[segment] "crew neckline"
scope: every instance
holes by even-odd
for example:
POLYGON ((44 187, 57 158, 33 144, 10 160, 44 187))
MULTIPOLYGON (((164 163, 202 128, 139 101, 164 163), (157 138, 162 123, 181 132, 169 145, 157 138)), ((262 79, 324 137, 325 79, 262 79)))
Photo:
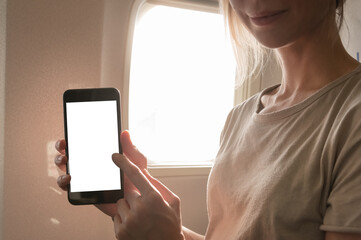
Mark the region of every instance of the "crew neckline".
POLYGON ((358 72, 361 72, 361 64, 352 71, 348 73, 329 83, 317 91, 313 94, 302 101, 290 107, 277 111, 269 113, 259 113, 264 107, 261 101, 262 96, 267 93, 279 87, 281 84, 274 85, 265 89, 258 94, 256 108, 254 112, 254 120, 265 122, 269 121, 273 121, 288 117, 302 110, 310 105, 322 96, 328 92, 332 89, 341 84, 353 76, 358 72))

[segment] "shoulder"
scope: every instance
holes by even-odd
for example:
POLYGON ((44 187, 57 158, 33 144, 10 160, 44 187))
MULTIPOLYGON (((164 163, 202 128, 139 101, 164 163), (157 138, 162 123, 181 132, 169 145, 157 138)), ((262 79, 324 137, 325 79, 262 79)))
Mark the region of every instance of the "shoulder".
POLYGON ((246 119, 248 118, 257 111, 258 106, 260 97, 260 93, 257 94, 249 98, 241 103, 237 105, 232 109, 228 115, 226 125, 228 124, 232 124, 232 122, 236 122, 242 119, 246 119))
POLYGON ((361 100, 360 96, 361 92, 361 64, 359 67, 352 72, 343 77, 345 79, 341 82, 340 86, 340 90, 339 95, 344 96, 346 100, 351 100, 355 101, 356 100, 360 101, 361 100))
MULTIPOLYGON (((333 126, 330 131, 331 140, 336 144, 338 152, 346 146, 351 146, 355 143, 361 140, 361 69, 359 66, 358 71, 354 71, 341 85, 340 83, 331 96, 333 101, 330 106, 329 118, 333 126)), ((357 145, 358 149, 360 146, 358 143, 357 145)))
POLYGON ((326 86, 322 94, 323 97, 320 98, 319 107, 327 107, 329 112, 328 116, 330 120, 334 120, 336 124, 348 119, 352 116, 361 114, 361 65, 352 72, 344 76, 332 83, 328 86, 326 86))
POLYGON ((234 129, 237 128, 237 129, 241 126, 245 126, 248 121, 252 118, 252 115, 256 113, 258 107, 260 96, 261 93, 258 93, 253 96, 249 98, 241 103, 235 106, 229 113, 226 120, 221 136, 221 141, 222 143, 225 138, 230 138, 230 135, 234 134, 234 129))
POLYGON ((340 89, 335 97, 334 104, 339 106, 339 115, 342 119, 346 119, 355 114, 361 117, 361 67, 360 70, 353 73, 345 80, 343 84, 340 85, 340 89))

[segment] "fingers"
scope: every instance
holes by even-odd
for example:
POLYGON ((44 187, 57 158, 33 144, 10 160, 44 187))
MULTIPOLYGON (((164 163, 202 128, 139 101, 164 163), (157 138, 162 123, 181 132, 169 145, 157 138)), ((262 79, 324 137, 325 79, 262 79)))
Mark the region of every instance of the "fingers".
POLYGON ((64 155, 57 155, 54 160, 55 163, 58 167, 60 169, 64 172, 66 172, 67 157, 64 155))
POLYGON ((117 205, 117 211, 121 218, 123 223, 129 222, 128 219, 129 216, 131 216, 130 211, 138 210, 137 209, 140 202, 140 196, 141 196, 138 192, 134 191, 130 191, 125 197, 125 198, 118 200, 117 205))
POLYGON ((123 131, 121 134, 120 138, 122 149, 123 151, 128 153, 130 155, 135 154, 134 151, 135 146, 133 144, 131 140, 130 135, 128 131, 123 131))
POLYGON ((57 155, 54 160, 55 164, 64 172, 66 172, 67 156, 66 158, 65 153, 66 143, 64 139, 60 139, 62 140, 58 140, 55 145, 56 150, 61 154, 59 155, 57 155))
POLYGON ((121 228, 120 230, 121 226, 122 228, 121 219, 119 215, 116 215, 116 217, 115 215, 113 219, 114 223, 114 230, 116 235, 116 239, 120 239, 125 236, 120 236, 121 228))
POLYGON ((150 175, 148 171, 144 171, 144 174, 151 183, 160 193, 166 202, 174 209, 178 209, 180 206, 180 200, 178 196, 176 195, 158 180, 150 175))
POLYGON ((63 154, 65 154, 66 143, 64 139, 60 139, 62 140, 58 140, 55 145, 56 150, 60 153, 63 154))
POLYGON ((111 217, 114 217, 117 213, 117 208, 116 204, 112 203, 108 203, 110 204, 95 204, 95 205, 99 210, 108 215, 111 217))
POLYGON ((118 215, 117 214, 114 218, 114 227, 116 238, 116 239, 120 240, 125 239, 134 239, 132 238, 131 238, 124 227, 124 225, 122 223, 121 217, 118 215))
POLYGON ((132 209, 136 208, 141 196, 139 192, 135 191, 130 191, 125 197, 125 199, 127 202, 130 209, 132 209))
MULTIPOLYGON (((61 171, 66 172, 67 156, 66 158, 65 153, 66 143, 64 139, 63 139, 56 141, 55 147, 56 149, 60 154, 55 157, 54 161, 55 163, 61 171)), ((58 177, 57 182, 58 185, 62 190, 67 191, 71 179, 70 175, 63 175, 58 177)))
POLYGON ((122 220, 122 222, 126 221, 127 217, 128 216, 130 211, 130 207, 128 203, 125 199, 121 199, 117 201, 117 211, 122 220))
POLYGON ((131 140, 130 135, 128 131, 123 131, 121 134, 120 139, 122 147, 123 153, 134 163, 139 167, 142 169, 146 169, 147 167, 147 160, 145 156, 134 146, 131 140))
POLYGON ((133 163, 128 160, 128 158, 123 155, 116 153, 112 155, 113 162, 125 173, 130 180, 139 190, 142 195, 145 195, 151 192, 154 192, 155 189, 139 168, 133 163))
POLYGON ((58 185, 62 190, 67 191, 68 187, 68 186, 70 183, 71 178, 70 175, 61 175, 63 176, 59 176, 57 182, 58 185))

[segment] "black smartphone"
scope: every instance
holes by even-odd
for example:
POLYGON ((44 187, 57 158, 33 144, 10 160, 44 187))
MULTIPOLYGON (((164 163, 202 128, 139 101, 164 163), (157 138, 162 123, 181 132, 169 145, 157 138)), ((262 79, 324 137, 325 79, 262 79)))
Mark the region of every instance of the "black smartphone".
POLYGON ((113 162, 111 157, 113 153, 122 153, 120 141, 121 126, 120 123, 120 95, 118 90, 114 88, 97 88, 93 89, 72 89, 65 91, 63 96, 64 122, 66 146, 66 155, 68 159, 67 168, 67 173, 71 175, 71 181, 68 187, 68 199, 70 203, 76 205, 91 204, 114 203, 124 195, 123 186, 123 175, 121 171, 113 162))

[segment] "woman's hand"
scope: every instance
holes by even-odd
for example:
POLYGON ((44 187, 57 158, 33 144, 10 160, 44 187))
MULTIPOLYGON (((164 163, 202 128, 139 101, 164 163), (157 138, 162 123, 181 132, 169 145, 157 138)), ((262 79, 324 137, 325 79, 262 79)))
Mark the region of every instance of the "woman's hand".
MULTIPOLYGON (((129 132, 125 131, 121 133, 120 139, 123 152, 125 156, 132 160, 135 165, 139 167, 143 171, 147 171, 147 160, 137 149, 132 143, 130 137, 129 132)), ((57 141, 55 146, 59 154, 55 159, 55 163, 63 172, 67 172, 66 171, 67 158, 65 154, 66 143, 64 139, 57 141)), ((116 204, 97 204, 96 207, 109 216, 114 217, 117 213, 117 208, 116 204)), ((69 175, 65 174, 58 177, 57 183, 60 188, 66 191, 71 179, 69 175)), ((124 180, 124 184, 125 196, 130 192, 137 190, 133 184, 129 180, 125 174, 124 180)))
POLYGON ((182 231, 182 226, 180 212, 180 199, 166 187, 161 183, 150 175, 146 170, 142 170, 134 163, 135 159, 130 161, 126 156, 119 154, 113 154, 113 161, 128 177, 138 190, 128 190, 124 199, 120 199, 117 203, 117 213, 114 218, 114 226, 117 239, 142 239, 146 240, 151 239, 168 239, 173 240, 184 239, 182 231))

